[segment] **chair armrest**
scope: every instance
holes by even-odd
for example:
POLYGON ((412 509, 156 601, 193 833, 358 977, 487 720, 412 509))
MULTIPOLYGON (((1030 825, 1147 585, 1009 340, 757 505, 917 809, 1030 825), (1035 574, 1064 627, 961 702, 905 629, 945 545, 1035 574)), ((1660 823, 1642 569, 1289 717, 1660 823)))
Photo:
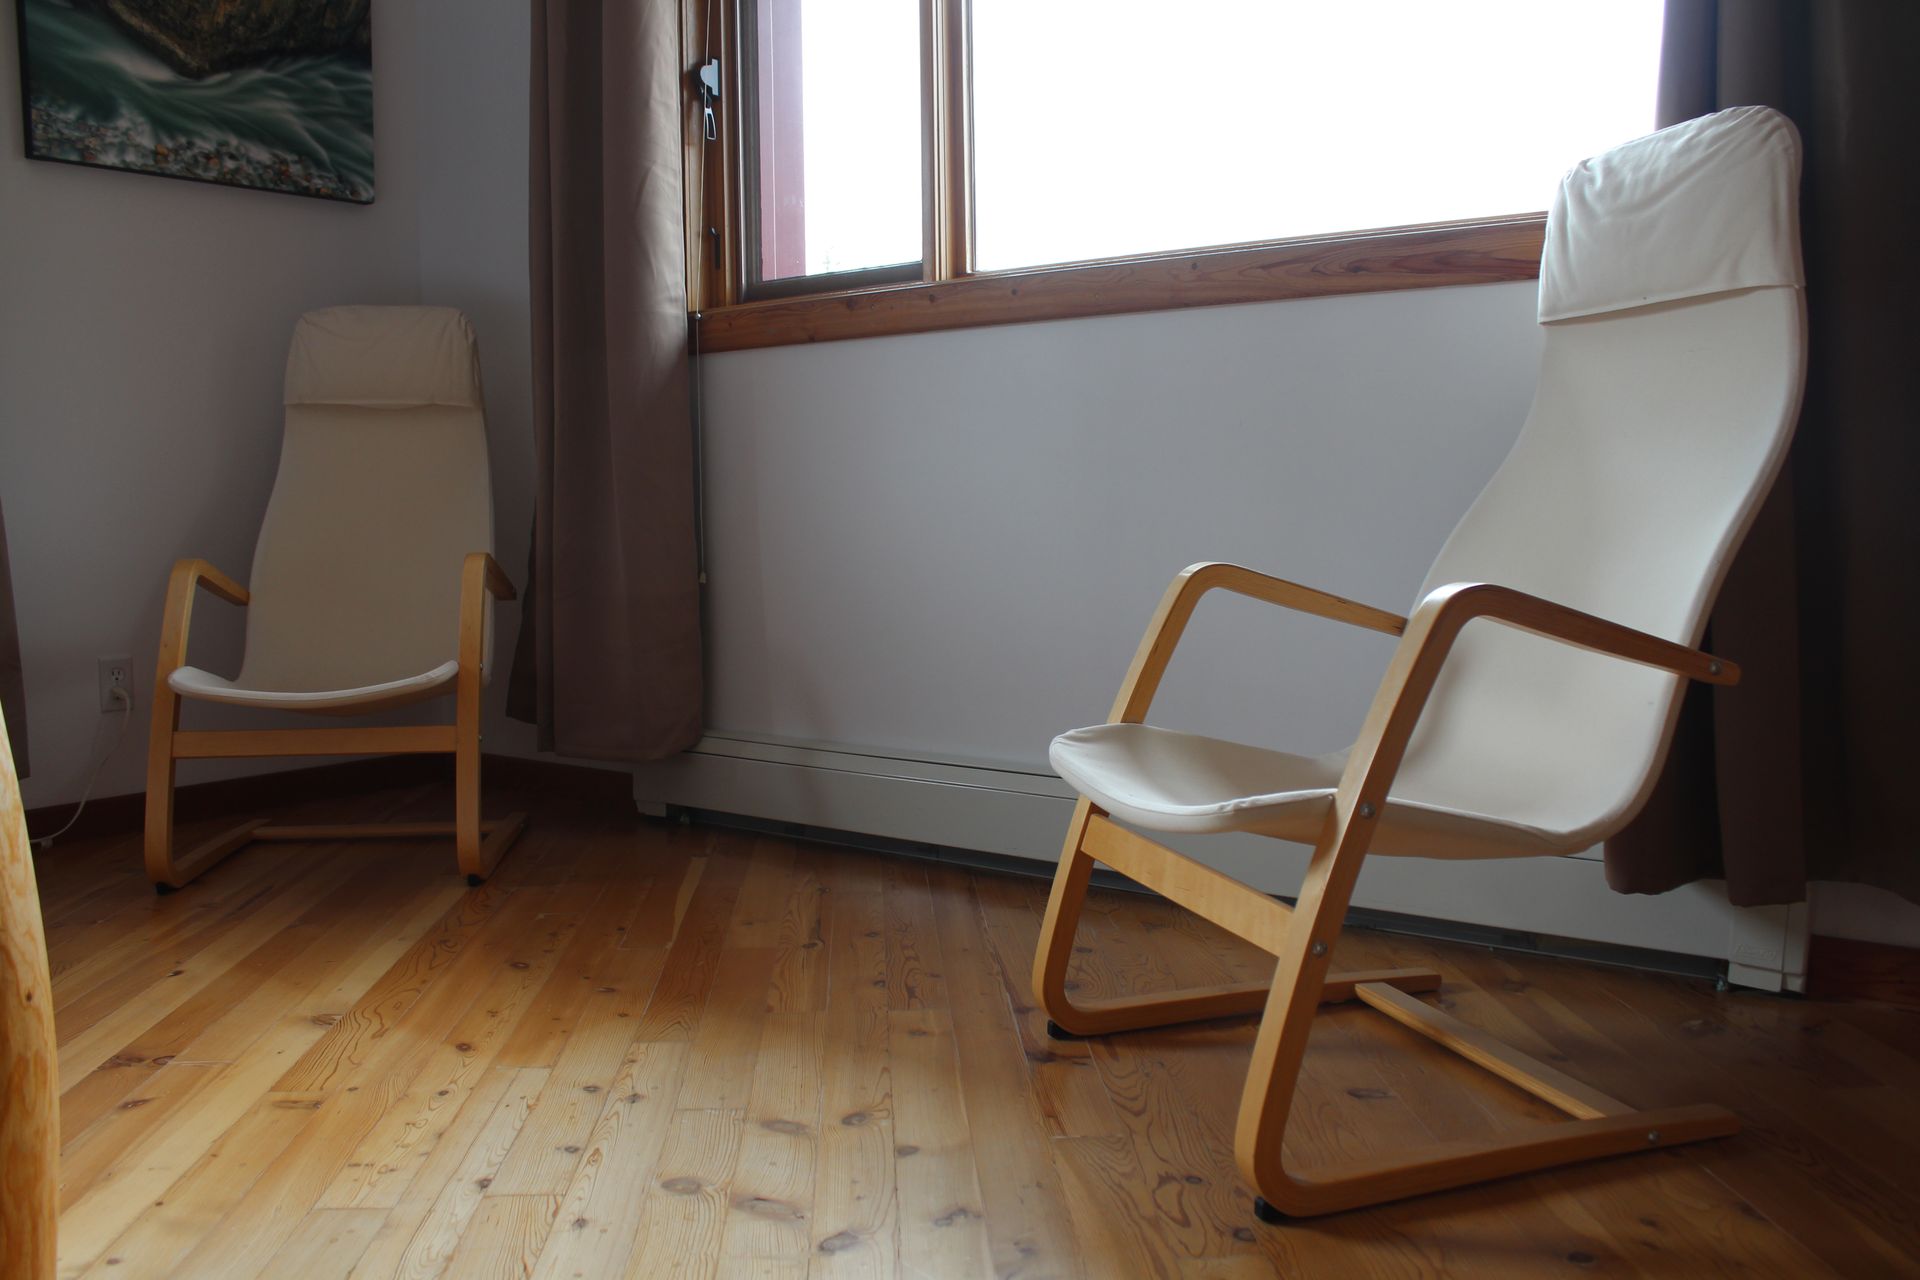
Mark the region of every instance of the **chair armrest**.
POLYGON ((463 681, 469 671, 478 678, 486 660, 487 611, 485 605, 487 594, 505 600, 516 599, 515 589, 503 570, 488 552, 472 552, 465 557, 462 573, 457 655, 463 681))
POLYGON ((475 575, 479 575, 479 586, 498 599, 511 600, 516 598, 515 588, 504 571, 489 552, 473 552, 466 557, 463 569, 463 600, 466 589, 473 584, 475 575))
POLYGON ((192 610, 198 588, 236 605, 246 606, 250 600, 249 591, 203 559, 181 559, 174 564, 169 578, 156 671, 156 705, 164 695, 169 674, 185 664, 192 610))
POLYGON ((1426 702, 1461 630, 1472 620, 1482 617, 1578 647, 1714 684, 1731 685, 1740 679, 1737 665, 1704 652, 1513 589, 1488 584, 1456 583, 1434 589, 1415 611, 1376 696, 1335 794, 1335 822, 1371 821, 1381 809, 1426 702))
POLYGON ((1473 618, 1484 617, 1562 642, 1709 683, 1729 686, 1739 681, 1739 666, 1705 652, 1510 588, 1481 583, 1457 583, 1437 588, 1420 603, 1407 634, 1426 627, 1425 644, 1443 633, 1448 649, 1461 628, 1473 618))
POLYGON ((174 565, 170 581, 169 600, 174 598, 174 586, 183 586, 189 592, 195 587, 201 588, 220 598, 237 605, 247 605, 251 599, 248 591, 204 559, 182 559, 174 565))
POLYGON ((1217 588, 1286 608, 1390 634, 1403 634, 1407 618, 1230 563, 1205 562, 1189 566, 1171 582, 1134 658, 1108 719, 1113 723, 1138 723, 1144 718, 1189 619, 1202 596, 1217 588))

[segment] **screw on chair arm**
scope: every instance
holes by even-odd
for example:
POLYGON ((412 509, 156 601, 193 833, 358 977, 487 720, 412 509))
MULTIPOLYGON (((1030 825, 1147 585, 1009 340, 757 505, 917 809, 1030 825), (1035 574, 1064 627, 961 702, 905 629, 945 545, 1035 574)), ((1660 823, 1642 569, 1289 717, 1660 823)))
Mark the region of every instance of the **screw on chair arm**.
POLYGON ((1108 719, 1115 723, 1138 723, 1144 718, 1187 623, 1202 596, 1217 588, 1290 609, 1393 635, 1403 634, 1408 619, 1325 592, 1229 563, 1205 562, 1189 566, 1171 582, 1140 644, 1108 719))

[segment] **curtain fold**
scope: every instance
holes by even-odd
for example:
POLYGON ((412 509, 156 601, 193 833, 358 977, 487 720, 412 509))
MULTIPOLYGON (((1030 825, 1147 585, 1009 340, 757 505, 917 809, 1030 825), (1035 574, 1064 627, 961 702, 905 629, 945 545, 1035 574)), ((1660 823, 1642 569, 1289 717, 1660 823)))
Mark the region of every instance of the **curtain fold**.
POLYGON ((1920 48, 1920 5, 1838 0, 1668 0, 1659 106, 1661 125, 1736 105, 1770 105, 1794 118, 1806 147, 1802 207, 1811 366, 1798 432, 1783 475, 1733 566, 1709 624, 1708 646, 1743 666, 1740 686, 1690 689, 1665 773, 1645 811, 1605 846, 1609 882, 1624 892, 1660 892, 1702 877, 1724 876, 1734 904, 1758 905, 1802 901, 1810 879, 1862 882, 1920 901, 1920 837, 1905 804, 1920 770, 1920 684, 1908 658, 1920 628, 1920 507, 1912 495, 1920 470, 1920 373, 1913 308, 1920 293, 1920 261, 1905 242, 1920 221, 1912 142, 1917 115, 1910 86, 1913 49, 1920 48))
POLYGON ((4 716, 7 737, 11 741, 13 757, 18 776, 25 777, 28 773, 28 728, 26 718, 24 677, 4 523, 4 518, 0 515, 0 716, 4 716))
POLYGON ((510 687, 509 713, 538 724, 540 748, 583 758, 655 759, 691 746, 702 730, 703 682, 688 365, 681 118, 682 78, 678 5, 607 0, 533 0, 530 240, 536 482, 535 525, 526 598, 510 687))

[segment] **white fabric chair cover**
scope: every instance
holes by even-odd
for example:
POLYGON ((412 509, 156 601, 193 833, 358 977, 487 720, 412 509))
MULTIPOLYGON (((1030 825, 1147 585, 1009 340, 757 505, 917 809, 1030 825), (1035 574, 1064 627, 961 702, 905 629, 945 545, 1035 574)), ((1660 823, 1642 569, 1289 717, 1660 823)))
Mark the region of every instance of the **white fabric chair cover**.
POLYGON ((278 474, 255 549, 242 669, 230 680, 191 666, 174 672, 168 683, 181 696, 260 707, 356 713, 451 692, 457 673, 458 606, 464 558, 493 548, 490 478, 477 355, 472 329, 463 314, 451 308, 350 306, 307 313, 296 326, 288 359, 285 432, 278 474))
MULTIPOLYGON (((1502 584, 1684 644, 1697 645, 1728 564, 1783 461, 1799 406, 1806 350, 1796 209, 1800 145, 1791 123, 1767 108, 1739 108, 1658 132, 1582 164, 1567 175, 1549 219, 1540 288, 1545 340, 1535 404, 1514 448, 1443 547, 1420 592, 1461 581, 1502 584)), ((1682 693, 1677 677, 1481 620, 1463 631, 1417 728, 1371 846, 1375 852, 1440 858, 1576 853, 1622 828, 1646 801, 1664 758, 1682 693)), ((1319 838, 1346 753, 1307 758, 1142 725, 1098 725, 1056 738, 1050 757, 1059 774, 1115 818, 1151 829, 1190 832, 1248 830, 1311 843, 1319 838)))

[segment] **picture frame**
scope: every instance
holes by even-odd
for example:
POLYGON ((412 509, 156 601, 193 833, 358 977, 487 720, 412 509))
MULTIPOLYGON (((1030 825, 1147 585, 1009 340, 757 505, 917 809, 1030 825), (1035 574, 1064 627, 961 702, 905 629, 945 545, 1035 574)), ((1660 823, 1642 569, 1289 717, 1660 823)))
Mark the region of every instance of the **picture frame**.
POLYGON ((195 5, 176 0, 16 0, 24 141, 28 158, 362 204, 374 202, 372 0, 248 0, 222 5, 195 5))

